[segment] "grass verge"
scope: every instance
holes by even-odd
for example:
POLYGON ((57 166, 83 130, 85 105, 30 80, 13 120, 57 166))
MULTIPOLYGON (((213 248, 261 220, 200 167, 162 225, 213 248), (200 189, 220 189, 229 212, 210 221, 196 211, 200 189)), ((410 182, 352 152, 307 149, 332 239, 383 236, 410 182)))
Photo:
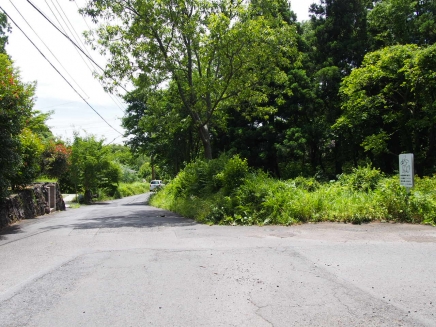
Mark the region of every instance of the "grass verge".
POLYGON ((351 174, 339 176, 337 180, 323 183, 318 182, 312 178, 299 178, 284 181, 273 179, 264 173, 250 171, 246 162, 238 157, 222 158, 208 162, 199 162, 188 165, 175 179, 151 198, 152 205, 176 212, 186 217, 193 218, 202 223, 236 225, 260 225, 273 224, 286 225, 310 222, 332 221, 359 224, 374 221, 390 221, 436 225, 436 177, 416 178, 416 185, 409 194, 400 184, 397 176, 384 176, 380 171, 367 167, 356 168, 351 174))

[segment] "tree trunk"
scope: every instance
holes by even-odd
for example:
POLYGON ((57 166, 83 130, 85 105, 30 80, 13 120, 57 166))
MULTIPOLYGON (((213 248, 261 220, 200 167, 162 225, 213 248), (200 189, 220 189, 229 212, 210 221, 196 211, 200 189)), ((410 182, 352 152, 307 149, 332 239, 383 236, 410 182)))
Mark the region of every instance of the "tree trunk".
POLYGON ((156 176, 154 163, 154 159, 153 154, 150 158, 151 163, 152 175, 151 179, 154 180, 156 179, 156 176))
POLYGON ((212 158, 212 150, 210 136, 207 125, 203 125, 198 128, 200 137, 203 145, 204 151, 204 155, 207 160, 211 160, 212 158))
POLYGON ((91 204, 92 202, 92 194, 91 190, 87 189, 88 190, 85 190, 84 196, 84 200, 85 204, 91 204))

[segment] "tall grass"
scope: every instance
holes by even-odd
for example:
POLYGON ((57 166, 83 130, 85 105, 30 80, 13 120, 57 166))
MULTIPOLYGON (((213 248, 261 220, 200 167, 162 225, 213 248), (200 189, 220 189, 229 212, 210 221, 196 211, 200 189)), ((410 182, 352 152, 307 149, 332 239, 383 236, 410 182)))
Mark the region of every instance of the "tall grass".
POLYGON ((351 174, 342 175, 335 181, 320 183, 312 178, 298 178, 284 181, 273 179, 263 172, 251 171, 246 162, 238 157, 222 158, 208 162, 197 162, 190 165, 162 190, 152 197, 150 204, 170 210, 204 223, 215 224, 246 225, 256 225, 274 224, 287 225, 299 223, 328 221, 347 222, 358 224, 373 221, 388 221, 429 224, 436 225, 436 177, 416 178, 416 187, 408 194, 405 188, 400 186, 398 176, 385 176, 378 170, 367 167, 356 168, 351 174))
POLYGON ((141 182, 134 182, 132 183, 121 183, 118 185, 113 185, 110 187, 99 189, 97 193, 99 202, 100 201, 115 199, 119 199, 125 197, 141 194, 145 193, 149 191, 149 184, 141 182))
POLYGON ((145 193, 149 191, 149 185, 148 183, 138 182, 134 182, 132 183, 120 183, 118 187, 118 190, 121 196, 121 197, 125 197, 140 194, 145 193))

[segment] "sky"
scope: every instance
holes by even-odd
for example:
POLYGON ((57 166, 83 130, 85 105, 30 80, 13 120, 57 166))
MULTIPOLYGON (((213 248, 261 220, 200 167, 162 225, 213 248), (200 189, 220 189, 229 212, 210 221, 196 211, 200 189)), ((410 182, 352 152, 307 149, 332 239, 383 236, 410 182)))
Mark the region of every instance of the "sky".
MULTIPOLYGON (((125 139, 119 134, 125 134, 120 122, 126 106, 120 97, 106 93, 98 81, 93 75, 94 68, 90 62, 37 11, 26 0, 2 0, 1 6, 49 60, 62 74, 76 90, 75 92, 68 84, 52 67, 17 27, 12 22, 12 32, 9 36, 9 43, 6 48, 13 61, 15 66, 19 68, 21 79, 25 82, 37 81, 35 109, 44 112, 53 111, 48 124, 54 135, 66 140, 72 140, 74 131, 81 135, 92 134, 99 138, 104 138, 106 144, 111 142, 121 144, 125 139), (82 99, 83 97, 106 121, 102 120, 82 99)), ((58 26, 63 26, 67 34, 81 40, 77 42, 81 47, 84 42, 82 32, 96 26, 88 19, 81 16, 77 9, 85 4, 86 0, 31 0, 37 7, 58 26)), ((297 15, 299 21, 308 19, 308 7, 316 0, 296 0, 291 2, 291 8, 297 15)), ((87 50, 93 59, 101 66, 105 65, 105 59, 87 46, 87 50)), ((124 90, 118 90, 123 95, 124 90)))

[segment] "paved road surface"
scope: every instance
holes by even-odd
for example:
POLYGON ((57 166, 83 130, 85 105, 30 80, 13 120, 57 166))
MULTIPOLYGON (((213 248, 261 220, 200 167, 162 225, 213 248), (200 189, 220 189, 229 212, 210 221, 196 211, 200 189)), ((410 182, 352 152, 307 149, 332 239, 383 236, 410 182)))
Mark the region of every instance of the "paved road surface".
POLYGON ((271 326, 436 326, 436 229, 431 227, 394 224, 372 224, 359 226, 340 224, 311 224, 289 227, 233 227, 200 225, 171 213, 144 205, 148 195, 141 195, 98 205, 89 206, 23 222, 0 233, 0 326, 271 326))

